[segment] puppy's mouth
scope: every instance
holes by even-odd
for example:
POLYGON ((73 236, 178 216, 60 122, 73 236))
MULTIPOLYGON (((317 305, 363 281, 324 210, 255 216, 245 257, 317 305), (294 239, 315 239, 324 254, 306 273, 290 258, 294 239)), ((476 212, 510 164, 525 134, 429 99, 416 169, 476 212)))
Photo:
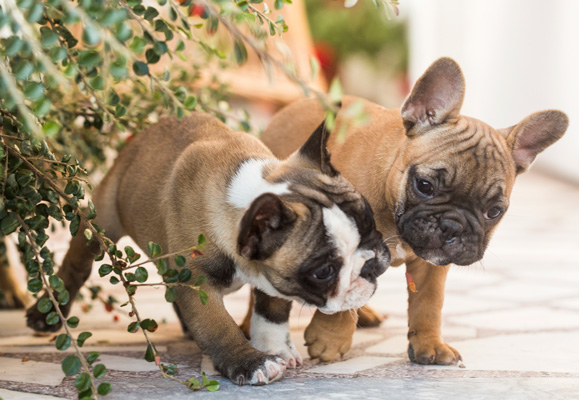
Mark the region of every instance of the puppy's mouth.
POLYGON ((441 266, 450 264, 454 264, 464 266, 472 264, 482 259, 483 254, 472 247, 459 244, 451 249, 447 248, 455 243, 446 243, 442 247, 436 248, 426 248, 408 241, 403 236, 403 238, 412 249, 417 256, 432 264, 441 266))
POLYGON ((422 213, 418 216, 403 211, 396 213, 396 224, 402 240, 409 245, 417 256, 434 265, 446 265, 450 264, 463 265, 470 265, 482 259, 485 247, 483 243, 484 234, 478 234, 468 230, 450 230, 446 227, 442 227, 437 216, 422 213))

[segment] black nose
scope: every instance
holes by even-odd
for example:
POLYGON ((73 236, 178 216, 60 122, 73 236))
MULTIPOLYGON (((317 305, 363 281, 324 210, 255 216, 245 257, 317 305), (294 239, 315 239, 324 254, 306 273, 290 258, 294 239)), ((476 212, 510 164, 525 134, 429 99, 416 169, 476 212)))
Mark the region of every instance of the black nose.
POLYGON ((440 225, 440 228, 443 234, 443 237, 448 244, 454 243, 458 237, 462 234, 463 228, 461 224, 453 220, 449 219, 443 219, 440 225))
POLYGON ((360 277, 361 277, 371 282, 375 281, 378 276, 385 272, 388 266, 387 262, 380 262, 375 258, 367 261, 363 267, 360 273, 360 277))

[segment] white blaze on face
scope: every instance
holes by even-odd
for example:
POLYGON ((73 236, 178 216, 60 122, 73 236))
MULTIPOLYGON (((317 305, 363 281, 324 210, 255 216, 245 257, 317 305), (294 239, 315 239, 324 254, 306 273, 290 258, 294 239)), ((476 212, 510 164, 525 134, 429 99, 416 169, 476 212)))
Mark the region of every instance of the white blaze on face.
POLYGON ((267 160, 251 159, 244 162, 237 171, 230 184, 228 190, 228 195, 227 202, 238 208, 247 209, 256 198, 265 193, 272 193, 278 195, 289 193, 288 183, 270 183, 263 178, 263 168, 273 160, 267 160))
POLYGON ((363 307, 374 292, 376 285, 359 276, 366 261, 377 256, 374 251, 365 249, 358 249, 360 241, 360 236, 354 221, 345 214, 338 206, 334 204, 333 208, 323 208, 323 215, 324 224, 329 237, 337 250, 337 255, 342 258, 343 264, 339 272, 338 287, 334 297, 328 297, 326 305, 320 309, 321 312, 329 314, 349 309, 363 307))

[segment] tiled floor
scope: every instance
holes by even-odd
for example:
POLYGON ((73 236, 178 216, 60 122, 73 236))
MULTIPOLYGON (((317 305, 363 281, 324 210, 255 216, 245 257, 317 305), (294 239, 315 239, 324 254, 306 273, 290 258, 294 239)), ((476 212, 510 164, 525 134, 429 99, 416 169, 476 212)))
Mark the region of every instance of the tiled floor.
MULTIPOLYGON (((511 208, 495 235, 483 261, 469 267, 454 267, 449 274, 444 312, 443 335, 463 355, 465 368, 414 365, 406 357, 406 286, 403 268, 391 268, 380 279, 380 286, 370 305, 389 316, 381 327, 356 331, 352 351, 342 360, 325 366, 307 360, 303 369, 287 372, 284 379, 266 387, 238 387, 219 377, 222 388, 217 393, 199 392, 192 395, 201 398, 292 398, 436 399, 451 396, 462 399, 564 399, 579 398, 579 242, 579 188, 553 180, 536 171, 520 177, 512 197, 511 208)), ((22 311, 2 311, 0 317, 0 399, 37 399, 76 398, 73 379, 64 377, 58 362, 71 352, 59 353, 50 341, 54 336, 36 337, 24 327, 22 311)), ((78 330, 91 330, 94 335, 85 345, 86 351, 101 351, 101 360, 109 369, 107 379, 115 385, 108 399, 181 398, 191 396, 187 389, 173 382, 162 379, 152 366, 142 359, 145 348, 141 335, 125 332, 129 317, 119 312, 119 322, 113 322, 114 313, 107 313, 98 304, 87 315, 77 306, 75 313, 82 318, 78 330)), ((164 322, 153 337, 164 360, 178 364, 182 377, 213 371, 209 361, 200 354, 194 343, 183 339, 176 319, 161 290, 140 290, 137 300, 142 314, 164 322)), ((291 323, 293 340, 302 356, 308 355, 303 343, 303 332, 313 312, 309 309, 296 307, 292 313, 291 323)), ((246 311, 247 287, 225 299, 227 307, 238 321, 246 311)), ((122 299, 122 295, 115 286, 110 292, 122 299)), ((57 244, 61 256, 67 245, 57 244)), ((97 284, 99 279, 96 274, 92 279, 97 284)))

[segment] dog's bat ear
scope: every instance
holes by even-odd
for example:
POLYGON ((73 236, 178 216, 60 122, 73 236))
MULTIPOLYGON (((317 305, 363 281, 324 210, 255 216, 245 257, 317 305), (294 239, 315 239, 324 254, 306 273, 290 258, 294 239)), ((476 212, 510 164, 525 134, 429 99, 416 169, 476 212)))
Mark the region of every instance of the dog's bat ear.
POLYGON ((244 215, 240 223, 240 227, 237 242, 237 250, 240 255, 249 260, 264 260, 271 256, 285 241, 297 217, 296 213, 287 206, 277 195, 270 193, 265 193, 254 200, 244 215))
POLYGON ((464 77, 458 64, 452 58, 440 58, 434 62, 418 80, 401 108, 401 114, 408 137, 418 134, 427 126, 440 124, 449 119, 458 117, 464 99, 465 85, 464 77))
POLYGON ((500 133, 506 138, 507 144, 511 149, 513 159, 515 163, 517 175, 528 170, 538 154, 561 138, 567 130, 569 124, 569 120, 566 114, 558 110, 547 110, 534 113, 527 117, 518 124, 510 128, 499 130, 500 133))
POLYGON ((293 156, 296 159, 303 165, 308 168, 318 169, 323 173, 332 177, 339 175, 339 173, 333 166, 330 161, 330 153, 327 147, 327 144, 330 134, 326 126, 325 119, 316 129, 302 146, 293 156))

